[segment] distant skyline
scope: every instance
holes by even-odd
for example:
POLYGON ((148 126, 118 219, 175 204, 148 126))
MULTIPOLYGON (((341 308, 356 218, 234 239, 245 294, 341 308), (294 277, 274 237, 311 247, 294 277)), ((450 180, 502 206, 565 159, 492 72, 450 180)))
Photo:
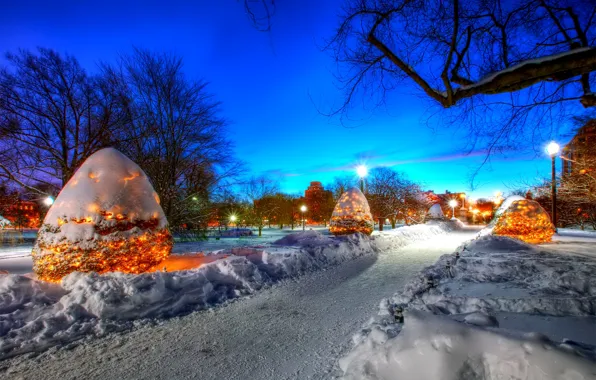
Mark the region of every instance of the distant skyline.
MULTIPOLYGON (((465 138, 454 129, 443 129, 436 125, 434 131, 426 127, 428 105, 406 81, 399 92, 392 95, 386 108, 374 110, 353 109, 354 120, 344 127, 337 118, 329 118, 318 111, 329 111, 342 102, 343 97, 334 80, 335 63, 328 53, 320 50, 326 39, 332 36, 343 0, 324 1, 278 1, 271 32, 265 33, 253 29, 240 1, 203 2, 171 1, 165 4, 155 1, 104 1, 100 6, 85 2, 57 1, 30 1, 8 2, 0 6, 0 49, 3 53, 21 48, 47 47, 75 56, 91 74, 100 60, 113 61, 118 54, 129 52, 133 46, 174 53, 184 58, 187 77, 209 81, 208 89, 222 104, 222 116, 230 121, 229 136, 234 143, 236 154, 255 175, 266 174, 280 180, 282 191, 301 194, 312 180, 330 184, 336 176, 353 175, 355 165, 364 164, 370 167, 387 166, 406 173, 410 178, 439 193, 446 190, 470 192, 470 176, 486 157, 483 151, 476 151, 464 156, 465 138)), ((550 164, 546 155, 512 155, 506 157, 495 155, 476 177, 477 188, 470 194, 474 197, 490 197, 496 190, 506 192, 518 184, 535 182, 549 174, 550 164)), ((560 136, 556 139, 563 145, 567 139, 560 136)))

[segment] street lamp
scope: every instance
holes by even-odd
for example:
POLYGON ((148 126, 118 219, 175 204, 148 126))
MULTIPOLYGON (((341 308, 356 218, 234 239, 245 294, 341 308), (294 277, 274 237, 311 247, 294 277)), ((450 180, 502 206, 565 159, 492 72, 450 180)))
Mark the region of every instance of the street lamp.
POLYGON ((466 197, 465 193, 461 193, 463 194, 460 194, 460 198, 462 198, 462 207, 460 208, 465 209, 465 201, 466 197))
POLYGON ((305 212, 307 211, 307 207, 304 205, 303 204, 300 208, 300 210, 302 213, 302 221, 303 231, 305 231, 305 212))
POLYGON ((452 206, 452 219, 456 219, 455 214, 455 208, 458 204, 457 200, 453 199, 448 202, 448 204, 451 208, 452 206))
POLYGON ((47 197, 43 200, 43 202, 44 204, 49 207, 50 206, 54 203, 54 199, 50 196, 49 196, 47 197))
POLYGON ((364 178, 368 173, 367 167, 364 165, 359 165, 356 169, 357 174, 360 178, 360 184, 361 190, 364 194, 364 178))
POLYGON ((555 159, 560 150, 560 146, 556 142, 552 141, 547 145, 546 150, 549 156, 551 156, 551 168, 552 176, 551 180, 552 192, 552 220, 555 227, 555 231, 557 231, 557 226, 556 203, 556 172, 555 159))

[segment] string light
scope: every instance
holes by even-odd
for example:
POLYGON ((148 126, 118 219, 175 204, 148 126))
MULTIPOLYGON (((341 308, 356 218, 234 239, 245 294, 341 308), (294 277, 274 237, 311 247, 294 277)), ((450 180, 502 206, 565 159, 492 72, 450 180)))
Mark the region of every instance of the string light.
MULTIPOLYGON (((117 271, 128 273, 141 273, 160 263, 169 256, 173 243, 172 236, 167 228, 156 229, 158 222, 157 218, 146 221, 137 221, 133 222, 123 219, 113 224, 100 223, 93 225, 94 230, 98 235, 105 236, 109 235, 109 239, 99 239, 95 241, 92 248, 85 248, 67 241, 55 244, 47 244, 45 239, 40 239, 32 254, 34 264, 33 269, 39 279, 52 282, 58 282, 65 276, 74 271, 103 273, 117 271), (119 238, 122 231, 128 231, 134 228, 144 232, 127 238, 119 238)), ((92 224, 90 218, 78 219, 73 218, 69 221, 62 220, 62 225, 67 223, 92 224)), ((53 232, 49 225, 44 225, 40 233, 45 234, 58 233, 59 230, 53 232)))
POLYGON ((520 200, 512 203, 510 207, 501 215, 495 225, 493 232, 495 235, 506 236, 518 239, 528 243, 535 244, 550 242, 555 231, 555 229, 547 213, 536 201, 530 200, 520 200))
POLYGON ((342 235, 360 232, 369 235, 374 231, 374 223, 367 200, 360 190, 356 188, 352 188, 343 194, 340 198, 334 209, 330 223, 330 232, 336 235, 342 235))

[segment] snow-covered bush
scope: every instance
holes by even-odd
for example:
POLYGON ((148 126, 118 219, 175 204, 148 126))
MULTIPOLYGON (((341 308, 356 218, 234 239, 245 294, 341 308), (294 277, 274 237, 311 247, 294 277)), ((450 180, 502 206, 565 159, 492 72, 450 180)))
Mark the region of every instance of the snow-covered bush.
POLYGON ((173 243, 162 208, 159 204, 159 198, 141 168, 114 148, 107 148, 99 151, 89 157, 64 187, 46 216, 33 251, 34 271, 41 280, 57 281, 74 271, 103 273, 113 271, 132 273, 141 273, 160 263, 169 255, 173 243))
POLYGON ((425 221, 434 220, 444 220, 445 218, 444 214, 440 205, 439 203, 432 205, 429 209, 425 217, 425 221))
POLYGON ((500 216, 496 222, 492 231, 493 234, 515 238, 530 243, 536 244, 550 242, 555 230, 547 213, 536 201, 523 199, 515 201, 500 216))
POLYGON ((374 231, 374 223, 368 202, 365 196, 358 188, 354 187, 343 193, 334 209, 330 223, 330 232, 336 235, 344 235, 359 232, 369 235, 374 231))

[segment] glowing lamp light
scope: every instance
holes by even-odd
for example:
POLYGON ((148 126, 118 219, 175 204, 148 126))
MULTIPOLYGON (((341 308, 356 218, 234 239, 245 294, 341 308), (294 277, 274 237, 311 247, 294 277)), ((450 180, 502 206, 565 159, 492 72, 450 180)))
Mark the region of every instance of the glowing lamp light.
POLYGON ((307 211, 307 207, 304 205, 303 204, 300 208, 300 211, 303 213, 307 211))
POLYGON ((357 165, 356 171, 357 175, 361 178, 362 178, 368 175, 368 170, 366 166, 364 165, 359 165, 358 167, 357 165))
POLYGON ((448 203, 451 208, 452 206, 452 208, 457 206, 458 204, 459 203, 455 200, 453 199, 448 202, 448 203))
POLYGON ((230 217, 230 221, 233 222, 235 222, 237 220, 237 216, 235 215, 231 215, 230 217))
POLYGON ((54 199, 50 196, 46 197, 43 201, 44 205, 48 206, 48 207, 52 205, 54 203, 54 199))
POLYGON ((552 157, 558 154, 560 150, 560 146, 556 142, 552 141, 547 145, 546 150, 548 154, 548 155, 552 157))

